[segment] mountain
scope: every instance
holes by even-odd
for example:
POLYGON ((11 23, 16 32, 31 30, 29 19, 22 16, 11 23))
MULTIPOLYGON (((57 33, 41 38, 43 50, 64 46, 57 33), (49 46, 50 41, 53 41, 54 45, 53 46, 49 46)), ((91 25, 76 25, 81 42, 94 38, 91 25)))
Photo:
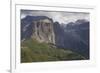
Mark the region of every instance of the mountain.
POLYGON ((89 59, 89 21, 82 19, 80 19, 74 22, 70 22, 70 23, 61 25, 59 22, 52 22, 54 21, 50 18, 45 16, 26 16, 25 18, 21 19, 21 61, 24 62, 47 61, 65 60, 80 60, 89 59), (62 26, 64 25, 64 27, 62 26))
POLYGON ((64 28, 60 27, 60 24, 59 23, 55 23, 54 27, 56 32, 54 33, 57 35, 56 38, 56 43, 61 49, 61 47, 66 48, 67 48, 82 55, 88 59, 89 59, 89 21, 85 20, 78 20, 75 22, 71 22, 67 24, 66 23, 66 28, 64 24, 64 28))
POLYGON ((30 37, 35 39, 39 41, 40 42, 54 43, 55 45, 55 37, 53 27, 53 23, 52 19, 49 18, 45 16, 27 16, 27 17, 21 20, 21 33, 22 31, 21 35, 22 33, 21 37, 22 35, 21 40, 23 40, 29 38, 30 38, 30 37))

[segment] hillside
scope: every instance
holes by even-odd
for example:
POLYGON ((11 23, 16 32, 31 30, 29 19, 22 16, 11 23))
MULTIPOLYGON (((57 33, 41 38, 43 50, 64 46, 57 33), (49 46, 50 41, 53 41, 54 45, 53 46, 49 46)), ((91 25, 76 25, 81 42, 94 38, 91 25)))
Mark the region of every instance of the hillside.
POLYGON ((40 43, 34 39, 30 39, 32 38, 25 40, 21 42, 21 62, 24 63, 29 62, 27 63, 32 62, 37 62, 52 61, 57 61, 72 60, 83 60, 86 59, 82 56, 76 53, 66 49, 67 50, 58 48, 54 45, 49 43, 40 43))

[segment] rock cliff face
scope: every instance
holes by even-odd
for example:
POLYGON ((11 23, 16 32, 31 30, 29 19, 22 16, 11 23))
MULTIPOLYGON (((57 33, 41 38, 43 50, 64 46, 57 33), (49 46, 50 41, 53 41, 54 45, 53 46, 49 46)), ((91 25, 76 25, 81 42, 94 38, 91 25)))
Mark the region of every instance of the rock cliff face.
POLYGON ((39 19, 41 20, 34 21, 32 22, 33 28, 33 33, 32 38, 33 38, 39 41, 40 42, 53 43, 55 44, 55 37, 53 27, 53 22, 49 19, 39 19))
MULTIPOLYGON (((30 37, 34 39, 35 39, 40 42, 51 43, 55 44, 55 36, 53 27, 53 23, 52 19, 49 18, 45 16, 28 16, 22 20, 22 25, 21 23, 22 27, 21 29, 23 30, 21 30, 23 34, 22 36, 26 36, 30 37), (32 33, 27 33, 30 32, 32 33), (26 26, 23 26, 24 25, 26 26)), ((21 39, 25 38, 24 39, 28 37, 21 37, 23 38, 21 39)))

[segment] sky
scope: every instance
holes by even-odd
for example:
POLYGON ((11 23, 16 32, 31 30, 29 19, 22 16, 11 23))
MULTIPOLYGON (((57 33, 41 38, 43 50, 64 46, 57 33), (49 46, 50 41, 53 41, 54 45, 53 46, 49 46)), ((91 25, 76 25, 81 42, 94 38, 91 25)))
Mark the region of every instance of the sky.
POLYGON ((27 15, 34 16, 46 16, 53 19, 54 22, 58 21, 60 24, 66 24, 70 22, 74 22, 79 19, 84 19, 89 21, 89 13, 81 12, 68 12, 54 11, 45 11, 31 10, 21 10, 21 19, 26 17, 27 15))

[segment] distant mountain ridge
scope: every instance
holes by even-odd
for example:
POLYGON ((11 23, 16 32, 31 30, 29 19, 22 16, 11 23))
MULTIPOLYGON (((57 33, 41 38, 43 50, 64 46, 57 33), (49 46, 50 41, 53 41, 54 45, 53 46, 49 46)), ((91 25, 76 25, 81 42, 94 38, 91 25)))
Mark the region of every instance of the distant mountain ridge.
POLYGON ((54 37, 56 37, 56 40, 57 46, 61 48, 61 47, 66 48, 66 47, 73 51, 77 52, 78 53, 79 53, 84 56, 88 59, 89 59, 89 21, 82 20, 84 21, 80 20, 75 21, 77 22, 71 22, 67 24, 66 23, 66 28, 64 25, 63 29, 61 26, 60 28, 60 24, 58 22, 54 23, 55 34, 58 35, 54 37), (57 32, 58 31, 60 32, 57 32))

